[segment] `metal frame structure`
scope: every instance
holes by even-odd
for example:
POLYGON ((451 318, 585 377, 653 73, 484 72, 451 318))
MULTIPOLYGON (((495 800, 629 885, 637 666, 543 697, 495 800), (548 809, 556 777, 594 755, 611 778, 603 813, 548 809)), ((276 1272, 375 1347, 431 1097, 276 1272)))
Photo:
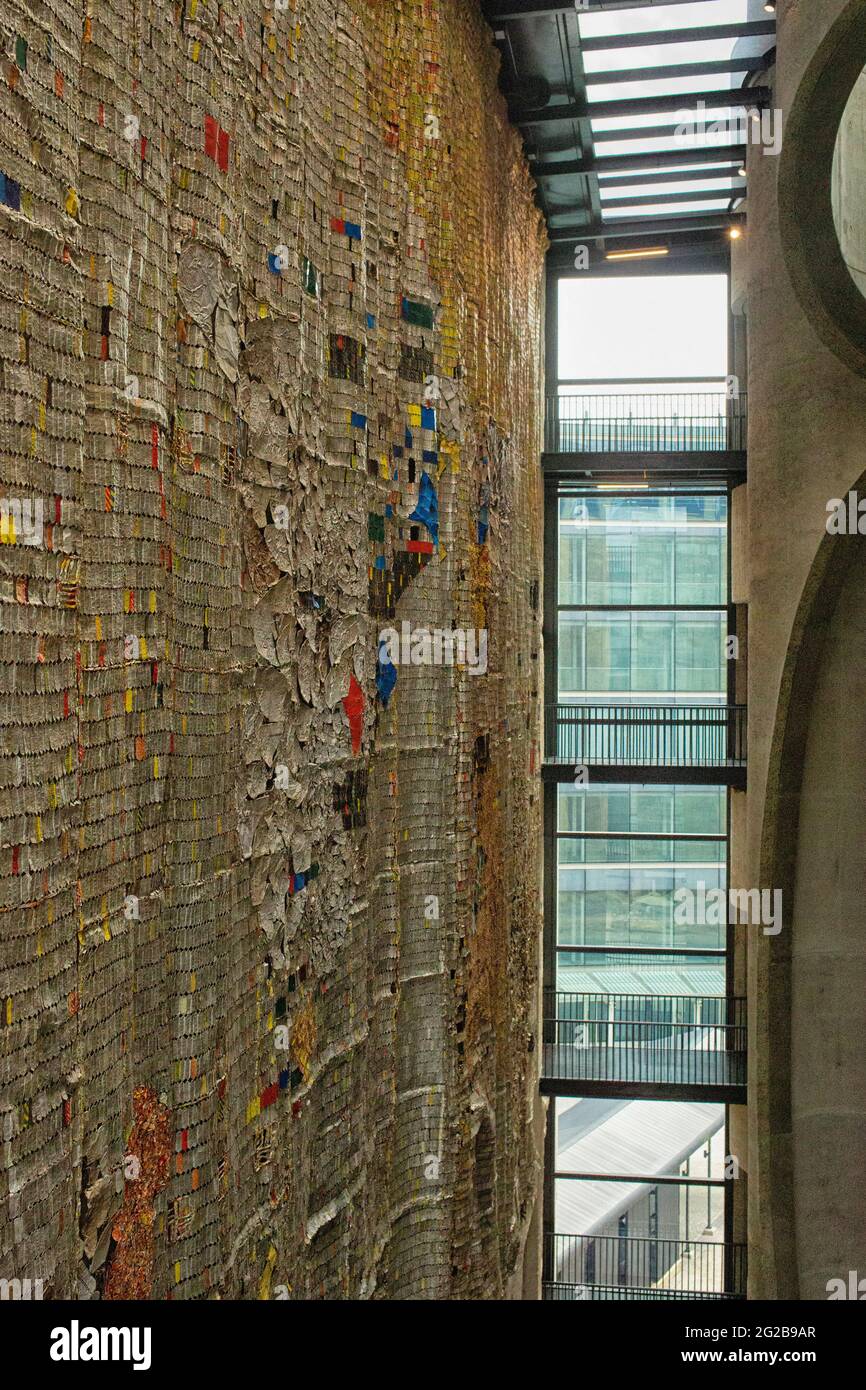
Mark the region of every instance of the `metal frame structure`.
MULTIPOLYGON (((741 176, 749 135, 732 142, 692 149, 675 144, 681 127, 669 116, 685 110, 715 110, 733 115, 742 109, 760 113, 772 99, 766 76, 775 62, 775 16, 766 14, 759 0, 751 0, 748 20, 738 23, 710 22, 604 36, 581 33, 581 15, 680 4, 684 0, 616 0, 576 5, 545 0, 483 0, 483 7, 503 59, 503 84, 512 120, 523 133, 553 245, 566 250, 578 242, 591 244, 601 254, 621 241, 644 236, 697 249, 715 245, 743 219, 736 206, 746 193, 741 176), (689 184, 723 178, 727 184, 728 208, 704 214, 697 208, 671 215, 634 216, 643 206, 721 201, 726 195, 724 188, 711 194, 689 184), (597 155, 595 146, 601 142, 646 142, 649 138, 670 141, 668 148, 652 153, 597 155), (592 100, 597 89, 651 80, 662 89, 650 95, 592 100), (732 43, 730 57, 690 60, 682 45, 701 44, 723 39, 732 43), (670 49, 671 61, 652 69, 641 65, 641 54, 648 46, 670 49), (716 90, 677 92, 680 78, 702 79, 720 76, 716 90), (643 193, 603 203, 601 191, 638 183, 643 193), (597 128, 599 121, 635 117, 635 124, 614 130, 597 128), (611 62, 588 72, 585 57, 609 53, 611 62), (672 181, 682 184, 682 193, 654 194, 654 185, 672 181), (658 114, 659 122, 642 126, 640 121, 658 114), (627 66, 616 65, 633 54, 634 61, 627 66), (602 217, 603 208, 623 216, 602 217), (668 93, 662 85, 667 78, 674 86, 668 93), (713 173, 696 166, 715 165, 713 173)), ((715 0, 704 0, 709 21, 715 0)))
MULTIPOLYGON (((708 485, 728 498, 728 527, 730 522, 732 490, 746 478, 746 449, 731 451, 660 453, 545 453, 542 460, 545 502, 544 559, 544 632, 546 692, 558 691, 558 500, 562 484, 614 483, 641 480, 664 490, 672 483, 693 483, 703 491, 708 485)), ((558 868, 557 782, 571 780, 571 770, 550 765, 543 770, 544 792, 544 977, 548 983, 556 981, 558 868)), ((662 262, 637 262, 601 267, 602 274, 711 273, 728 271, 728 244, 695 246, 689 238, 679 237, 672 247, 672 254, 662 262)), ((745 1102, 745 1087, 682 1088, 669 1084, 617 1088, 617 1083, 581 1083, 578 1091, 548 1079, 541 1089, 552 1097, 571 1094, 607 1096, 635 1094, 647 1099, 704 1099, 727 1104, 745 1102)), ((555 246, 549 255, 546 342, 546 378, 549 390, 558 389, 558 280, 563 276, 575 273, 555 246)), ((708 783, 705 769, 658 769, 648 776, 646 768, 597 768, 597 778, 610 782, 708 783)), ((734 1179, 725 1176, 724 1255, 728 1296, 738 1296, 740 1282, 736 1266, 742 1250, 734 1245, 734 1179)), ((547 1249, 555 1234, 556 1126, 550 1123, 546 1134, 543 1220, 547 1249)), ((728 927, 724 952, 727 998, 734 993, 733 928, 728 927)), ((737 612, 731 600, 730 528, 727 550, 728 634, 737 635, 737 612)), ((728 704, 736 704, 735 663, 728 662, 728 704)), ((731 809, 728 795, 724 839, 726 864, 729 860, 731 809)), ((745 768, 724 777, 729 786, 745 786, 745 768)), ((729 370, 734 370, 734 332, 729 333, 729 370)), ((729 1114, 725 1110, 726 1153, 729 1149, 729 1114)), ((611 1288, 609 1297, 629 1296, 611 1288)), ((696 948, 704 957, 714 953, 696 948)), ((681 1295, 701 1299, 701 1293, 681 1295)), ((581 947, 586 955, 594 948, 581 947)))

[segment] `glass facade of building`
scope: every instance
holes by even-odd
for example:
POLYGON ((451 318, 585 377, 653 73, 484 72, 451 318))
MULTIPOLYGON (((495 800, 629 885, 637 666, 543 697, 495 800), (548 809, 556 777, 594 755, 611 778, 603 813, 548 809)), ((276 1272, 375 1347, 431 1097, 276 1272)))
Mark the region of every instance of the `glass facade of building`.
POLYGON ((677 922, 677 890, 726 888, 726 796, 723 787, 612 784, 557 788, 557 988, 565 990, 635 994, 708 994, 725 993, 725 927, 717 924, 682 925, 677 922), (681 955, 676 952, 705 950, 707 955, 681 955))
POLYGON ((609 495, 601 492, 561 496, 559 504, 558 626, 558 698, 589 703, 651 699, 660 702, 723 701, 726 690, 727 498, 716 495, 609 495))
MULTIPOLYGON (((640 716, 626 733, 603 726, 607 706, 652 709, 656 706, 724 705, 727 697, 727 497, 716 492, 631 493, 563 488, 558 501, 558 696, 560 704, 598 707, 600 728, 582 728, 574 738, 574 750, 627 752, 638 764, 648 739, 640 716)), ((682 925, 677 918, 677 891, 726 888, 727 796, 722 786, 603 784, 557 786, 556 988, 564 990, 640 995, 713 995, 725 992, 725 925, 682 925)), ((699 746, 683 732, 665 735, 671 760, 699 746)), ((720 735, 702 730, 697 738, 701 745, 720 735)))
MULTIPOLYGON (((555 968, 553 978, 559 1063, 583 1076, 610 1066, 612 1079, 657 1075, 677 1055, 724 1055, 728 924, 679 911, 683 890, 712 892, 727 887, 727 787, 671 781, 636 783, 576 779, 549 788, 555 799, 555 968)), ((593 750, 586 762, 614 765, 624 757, 639 768, 642 750, 663 746, 673 768, 705 761, 711 733, 644 735, 659 706, 675 706, 685 721, 691 708, 726 707, 728 610, 727 497, 713 491, 640 493, 562 486, 557 503, 557 718, 569 720, 569 705, 583 712, 570 733, 557 732, 559 752, 593 750)), ((551 1236, 547 1267, 559 1297, 622 1298, 635 1288, 643 1296, 720 1296, 733 1276, 725 1255, 725 1106, 659 1098, 556 1099, 553 1194, 555 1235, 551 1236)))

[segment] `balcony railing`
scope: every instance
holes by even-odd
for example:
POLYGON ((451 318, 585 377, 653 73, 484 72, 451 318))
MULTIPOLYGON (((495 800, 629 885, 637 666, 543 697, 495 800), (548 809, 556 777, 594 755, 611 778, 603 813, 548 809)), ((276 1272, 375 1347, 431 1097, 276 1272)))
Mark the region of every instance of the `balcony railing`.
POLYGON ((719 705, 643 705, 581 704, 570 702, 545 707, 545 737, 546 761, 564 764, 649 767, 740 767, 746 765, 746 707, 719 705))
POLYGON ((547 987, 544 992, 542 1076, 549 1090, 562 1083, 579 1084, 616 1083, 633 1089, 642 1086, 656 1087, 743 1088, 746 1083, 746 1000, 730 996, 677 996, 586 993, 560 991, 547 987))
POLYGON ((732 400, 718 393, 636 393, 560 395, 547 397, 545 450, 549 453, 745 452, 747 437, 747 401, 744 393, 732 400))
POLYGON ((690 1300, 743 1299, 746 1294, 746 1246, 721 1242, 608 1235, 571 1235, 552 1233, 545 1236, 544 1300, 690 1300))

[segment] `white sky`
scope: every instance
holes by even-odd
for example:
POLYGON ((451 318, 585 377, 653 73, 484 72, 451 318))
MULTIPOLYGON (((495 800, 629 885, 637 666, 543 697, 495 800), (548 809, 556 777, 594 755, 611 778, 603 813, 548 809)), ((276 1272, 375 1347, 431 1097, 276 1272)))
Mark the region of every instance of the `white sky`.
POLYGON ((728 288, 726 275, 657 275, 561 279, 559 310, 559 379, 723 377, 727 375, 727 312, 728 288))

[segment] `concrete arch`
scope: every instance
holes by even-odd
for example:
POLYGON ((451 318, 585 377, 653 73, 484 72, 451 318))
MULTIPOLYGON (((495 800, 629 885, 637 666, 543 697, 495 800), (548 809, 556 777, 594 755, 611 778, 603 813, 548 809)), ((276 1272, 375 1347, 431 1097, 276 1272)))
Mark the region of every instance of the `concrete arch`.
POLYGON ((803 76, 786 117, 778 183, 780 232, 785 262, 800 304, 822 341, 854 371, 866 376, 866 303, 846 263, 835 227, 832 196, 832 171, 837 136, 848 99, 866 64, 866 0, 850 0, 816 51, 803 76))
MULTIPOLYGON (((826 1279, 847 1274, 866 1258, 866 1203, 852 1205, 850 1194, 861 1183, 866 1156, 866 822, 866 537, 824 536, 796 613, 781 683, 770 759, 761 846, 761 881, 783 890, 784 924, 779 937, 761 939, 754 983, 759 1000, 753 1043, 762 1068, 749 1078, 765 1146, 763 1160, 772 1175, 761 1216, 762 1228, 752 1232, 751 1242, 761 1250, 751 1295, 778 1298, 826 1298, 826 1279)), ((854 486, 861 497, 866 496, 866 473, 854 486)))

